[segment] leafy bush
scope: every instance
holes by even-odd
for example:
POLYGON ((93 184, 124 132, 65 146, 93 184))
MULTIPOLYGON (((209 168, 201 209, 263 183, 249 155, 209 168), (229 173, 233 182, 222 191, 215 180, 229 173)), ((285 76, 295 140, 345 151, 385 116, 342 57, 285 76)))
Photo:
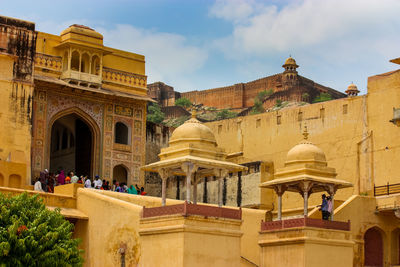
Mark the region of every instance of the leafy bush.
POLYGON ((78 249, 79 239, 72 239, 72 233, 74 226, 61 215, 59 209, 52 211, 48 210, 37 195, 31 197, 25 193, 14 197, 6 196, 0 193, 0 266, 82 266, 83 260, 81 256, 82 250, 78 249))
POLYGON ((222 109, 224 110, 219 111, 216 116, 216 119, 219 120, 233 118, 237 116, 237 113, 235 112, 230 111, 226 109, 222 109))
POLYGON ((153 103, 149 105, 148 109, 147 120, 154 123, 160 123, 165 119, 165 115, 161 110, 160 105, 159 107, 158 103, 153 103))
POLYGON ((180 98, 176 100, 175 103, 176 106, 180 106, 186 108, 188 108, 192 106, 192 102, 189 99, 185 98, 180 98))
POLYGON ((257 98, 255 98, 254 106, 253 107, 250 112, 251 115, 263 113, 265 111, 261 101, 257 98))
POLYGON ((277 99, 276 102, 276 106, 279 107, 282 105, 282 100, 281 99, 277 99))
POLYGON ((320 93, 320 95, 316 97, 313 101, 313 103, 324 102, 324 101, 328 101, 333 99, 331 95, 328 93, 320 93))

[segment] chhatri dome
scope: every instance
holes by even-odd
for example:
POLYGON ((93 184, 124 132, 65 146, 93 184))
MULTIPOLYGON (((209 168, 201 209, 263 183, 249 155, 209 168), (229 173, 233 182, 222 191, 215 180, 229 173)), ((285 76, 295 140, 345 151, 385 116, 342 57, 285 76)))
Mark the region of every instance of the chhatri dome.
POLYGON ((349 96, 357 96, 360 91, 358 90, 357 86, 353 83, 351 83, 348 87, 346 91, 344 92, 349 96))
POLYGON ((176 128, 171 137, 169 141, 169 145, 180 143, 184 143, 201 142, 213 144, 214 146, 218 146, 214 135, 210 128, 199 122, 196 118, 195 112, 192 113, 192 118, 188 120, 183 124, 177 128, 176 128))
POLYGON ((226 160, 227 155, 224 150, 218 147, 215 137, 211 129, 196 119, 196 112, 193 110, 192 118, 188 120, 182 125, 175 129, 171 136, 168 147, 162 149, 159 155, 160 161, 152 163, 140 168, 145 171, 158 172, 162 180, 162 205, 166 205, 166 181, 168 177, 181 176, 186 176, 186 201, 190 202, 191 198, 191 188, 193 183, 193 202, 197 204, 197 183, 202 179, 209 176, 218 177, 218 204, 222 207, 222 184, 221 179, 226 178, 229 172, 236 172, 246 170, 246 167, 227 161, 226 160))
POLYGON ((284 64, 281 66, 285 68, 285 67, 290 66, 294 66, 295 68, 299 67, 296 62, 295 59, 293 59, 290 55, 290 57, 286 59, 284 64))
POLYGON ((288 151, 285 166, 301 163, 314 163, 320 165, 327 166, 326 158, 324 152, 318 147, 309 141, 308 140, 308 133, 306 128, 303 134, 304 138, 300 143, 288 151))

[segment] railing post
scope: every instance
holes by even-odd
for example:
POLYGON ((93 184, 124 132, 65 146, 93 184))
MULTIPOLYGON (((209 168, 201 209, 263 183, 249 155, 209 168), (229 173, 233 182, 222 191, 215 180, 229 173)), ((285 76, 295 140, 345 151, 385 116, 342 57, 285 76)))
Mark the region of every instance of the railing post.
POLYGON ((374 183, 374 196, 376 196, 376 185, 374 183))
POLYGON ((391 194, 389 192, 389 182, 387 182, 387 195, 391 194))

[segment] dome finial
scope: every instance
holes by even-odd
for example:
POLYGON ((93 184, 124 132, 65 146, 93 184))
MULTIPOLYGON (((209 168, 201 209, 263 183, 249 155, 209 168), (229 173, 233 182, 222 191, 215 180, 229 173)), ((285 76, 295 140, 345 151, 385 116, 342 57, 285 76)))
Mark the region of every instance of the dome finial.
POLYGON ((304 140, 308 140, 309 133, 308 132, 306 124, 304 127, 304 130, 302 134, 303 134, 304 138, 304 140))
POLYGON ((191 114, 191 118, 196 118, 197 114, 197 110, 194 108, 193 107, 191 114))

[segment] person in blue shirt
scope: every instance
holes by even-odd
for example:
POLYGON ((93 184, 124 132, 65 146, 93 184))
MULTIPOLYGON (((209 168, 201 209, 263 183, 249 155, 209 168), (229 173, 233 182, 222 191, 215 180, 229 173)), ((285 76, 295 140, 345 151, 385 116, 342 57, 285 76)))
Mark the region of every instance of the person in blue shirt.
POLYGON ((324 220, 328 220, 329 218, 328 203, 326 197, 326 196, 324 193, 322 196, 322 204, 320 205, 320 209, 318 210, 321 210, 322 214, 322 219, 324 220))

